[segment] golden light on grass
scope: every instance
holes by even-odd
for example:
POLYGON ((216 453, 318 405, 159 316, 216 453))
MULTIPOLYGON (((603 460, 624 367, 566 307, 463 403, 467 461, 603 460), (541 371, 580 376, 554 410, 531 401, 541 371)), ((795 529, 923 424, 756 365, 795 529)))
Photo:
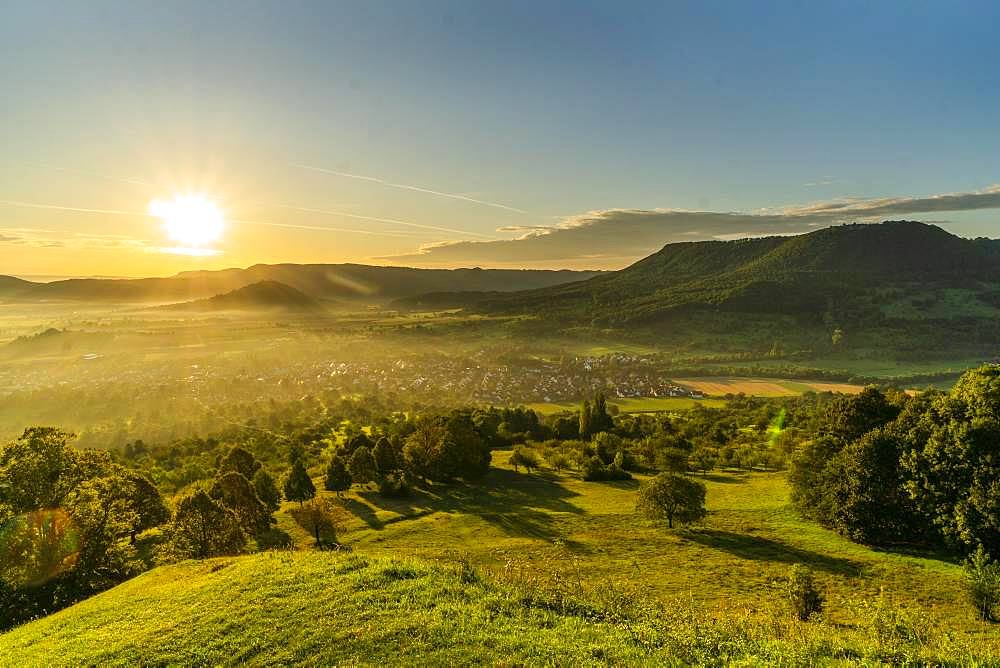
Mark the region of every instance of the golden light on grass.
MULTIPOLYGON (((149 206, 149 213, 162 221, 163 230, 169 238, 193 255, 212 254, 213 250, 201 248, 221 239, 225 226, 223 213, 216 203, 202 194, 182 194, 168 200, 162 199, 153 200, 149 206)), ((177 251, 182 249, 167 249, 171 251, 177 251)))

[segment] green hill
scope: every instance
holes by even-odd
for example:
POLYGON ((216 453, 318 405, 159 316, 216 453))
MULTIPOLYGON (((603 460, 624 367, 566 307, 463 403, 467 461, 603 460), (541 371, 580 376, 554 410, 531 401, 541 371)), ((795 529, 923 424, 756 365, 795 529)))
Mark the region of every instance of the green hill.
POLYGON ((991 665, 1000 659, 1000 640, 990 625, 977 621, 963 598, 960 566, 929 556, 874 550, 851 542, 800 517, 790 508, 784 475, 773 473, 744 475, 721 472, 707 477, 709 516, 704 525, 674 532, 635 516, 635 482, 587 483, 572 475, 548 473, 529 475, 512 471, 499 451, 495 467, 481 483, 438 487, 393 500, 356 487, 343 501, 352 516, 341 539, 354 553, 314 552, 310 533, 294 523, 288 502, 278 514, 278 529, 289 533, 297 550, 163 566, 73 606, 0 635, 0 665, 484 665, 839 665, 852 664, 991 665), (804 623, 792 619, 781 597, 784 578, 797 562, 813 568, 828 602, 822 618, 804 623))
POLYGON ((942 351, 990 354, 1000 337, 1000 241, 961 238, 932 225, 905 221, 888 222, 837 226, 798 236, 669 244, 660 251, 620 271, 569 284, 514 293, 483 295, 433 295, 402 300, 412 305, 464 306, 482 312, 537 315, 540 329, 588 327, 616 329, 634 336, 677 345, 699 345, 701 350, 768 349, 778 341, 784 349, 829 352, 832 330, 839 328, 849 336, 844 347, 902 351, 942 351))
POLYGON ((229 311, 227 310, 305 312, 322 311, 324 307, 321 302, 292 287, 276 281, 262 281, 210 298, 159 307, 166 310, 229 311))

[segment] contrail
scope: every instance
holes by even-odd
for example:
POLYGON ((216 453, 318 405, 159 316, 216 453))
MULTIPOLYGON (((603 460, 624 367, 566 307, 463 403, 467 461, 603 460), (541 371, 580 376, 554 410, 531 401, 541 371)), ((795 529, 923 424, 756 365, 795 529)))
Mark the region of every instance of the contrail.
POLYGON ((304 212, 309 212, 327 215, 340 216, 361 220, 386 223, 411 227, 435 231, 474 236, 491 239, 495 237, 474 232, 451 228, 415 223, 401 220, 367 216, 339 211, 319 209, 287 205, 279 205, 280 207, 304 212))
POLYGON ((139 186, 146 188, 155 188, 155 185, 138 179, 134 179, 111 176, 90 172, 74 170, 57 166, 28 164, 27 167, 37 169, 56 171, 77 176, 87 177, 139 186))
POLYGON ((9 200, 0 200, 0 205, 28 208, 32 208, 87 213, 114 215, 122 215, 144 217, 154 217, 146 212, 141 212, 120 210, 96 209, 64 206, 49 204, 9 200))
POLYGON ((415 235, 403 233, 386 232, 382 232, 349 228, 345 228, 322 226, 315 226, 264 221, 254 221, 238 219, 231 219, 234 223, 304 230, 327 231, 368 235, 414 239, 415 235))
MULTIPOLYGON (((315 226, 235 219, 227 219, 231 222, 235 223, 305 230, 325 231, 402 238, 414 238, 414 235, 397 232, 380 232, 368 230, 322 226, 315 226)), ((119 210, 86 208, 10 200, 0 200, 0 205, 29 208, 109 215, 119 215, 149 218, 157 218, 146 212, 119 210)))
POLYGON ((391 182, 375 177, 354 174, 327 169, 319 167, 300 164, 293 164, 292 166, 302 169, 375 183, 389 187, 434 195, 500 209, 527 215, 525 210, 499 203, 481 200, 458 194, 445 192, 409 185, 391 182))

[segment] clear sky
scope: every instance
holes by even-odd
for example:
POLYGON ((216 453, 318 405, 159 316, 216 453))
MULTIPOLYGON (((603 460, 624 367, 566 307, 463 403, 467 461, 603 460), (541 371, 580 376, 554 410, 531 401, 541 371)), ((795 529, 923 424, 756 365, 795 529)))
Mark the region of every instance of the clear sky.
POLYGON ((962 236, 997 236, 1000 207, 1000 5, 990 2, 693 2, 687 3, 423 2, 48 2, 4 2, 0 34, 0 275, 163 275, 186 269, 243 266, 259 262, 361 262, 451 266, 620 267, 670 241, 799 232, 847 220, 914 219, 933 221, 962 236), (218 204, 225 218, 223 236, 183 255, 150 209, 151 200, 168 200, 178 193, 199 193, 218 204))

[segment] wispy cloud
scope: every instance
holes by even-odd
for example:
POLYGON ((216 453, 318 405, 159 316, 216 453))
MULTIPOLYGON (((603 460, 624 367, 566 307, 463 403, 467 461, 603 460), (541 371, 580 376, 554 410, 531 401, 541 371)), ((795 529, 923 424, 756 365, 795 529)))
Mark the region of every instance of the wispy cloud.
POLYGON ((522 214, 527 214, 525 210, 505 204, 471 197, 466 195, 441 191, 417 186, 397 183, 389 181, 376 177, 355 174, 302 164, 292 164, 297 168, 341 177, 365 181, 393 188, 437 196, 509 211, 522 214))
POLYGON ((486 238, 491 239, 496 237, 466 230, 423 224, 395 219, 368 216, 340 211, 288 205, 279 205, 283 208, 298 211, 324 215, 344 217, 354 219, 403 226, 431 231, 441 232, 486 238))
POLYGON ((40 164, 28 164, 27 167, 34 169, 38 169, 62 173, 77 176, 137 186, 144 188, 156 188, 156 185, 136 178, 131 178, 114 176, 87 171, 77 170, 57 166, 40 164))
POLYGON ((379 258, 396 263, 448 266, 477 264, 499 266, 560 263, 566 266, 609 267, 638 259, 669 243, 687 241, 798 234, 841 222, 856 221, 866 222, 891 217, 931 212, 1000 209, 1000 184, 981 191, 917 197, 842 200, 787 207, 753 213, 618 209, 595 211, 567 217, 554 226, 521 226, 500 228, 519 235, 510 239, 487 241, 452 241, 425 245, 413 253, 379 258))

